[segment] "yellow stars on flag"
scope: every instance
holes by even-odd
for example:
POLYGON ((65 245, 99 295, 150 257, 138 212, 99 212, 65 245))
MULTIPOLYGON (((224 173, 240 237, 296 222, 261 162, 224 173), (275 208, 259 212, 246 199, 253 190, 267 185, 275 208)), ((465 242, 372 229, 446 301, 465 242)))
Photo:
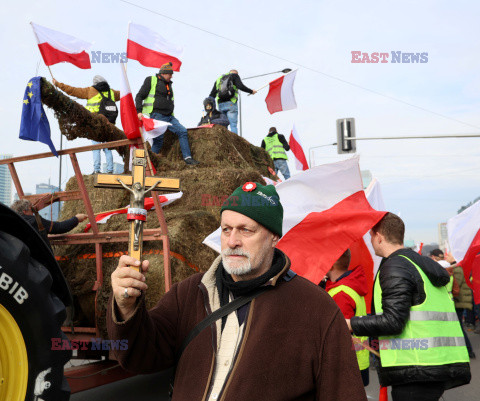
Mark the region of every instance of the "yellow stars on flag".
POLYGON ((28 96, 31 98, 33 96, 33 92, 28 92, 28 96))
POLYGON ((24 99, 23 102, 26 106, 29 102, 29 100, 28 99, 24 99))
POLYGON ((27 85, 30 89, 33 85, 34 84, 30 81, 27 85))

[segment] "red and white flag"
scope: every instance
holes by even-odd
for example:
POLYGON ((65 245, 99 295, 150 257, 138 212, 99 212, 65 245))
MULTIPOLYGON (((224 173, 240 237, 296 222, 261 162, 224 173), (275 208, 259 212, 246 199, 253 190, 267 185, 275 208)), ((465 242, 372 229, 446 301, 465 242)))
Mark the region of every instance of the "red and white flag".
MULTIPOLYGON (((286 253, 292 261, 292 269, 300 275, 318 284, 342 253, 356 242, 362 240, 364 236, 386 213, 374 210, 367 200, 363 189, 358 160, 358 156, 341 162, 318 166, 296 175, 276 186, 284 210, 283 231, 284 235, 276 246, 286 253)), ((220 228, 206 238, 203 243, 220 253, 220 228)))
POLYGON ((475 304, 480 303, 480 210, 480 201, 478 201, 459 214, 448 220, 447 225, 448 236, 451 252, 458 264, 462 266, 467 284, 473 289, 475 304), (470 275, 472 278, 472 282, 470 282, 470 275))
POLYGON ((120 113, 122 126, 125 133, 128 139, 134 139, 140 137, 140 129, 139 131, 140 124, 136 110, 133 98, 126 73, 124 64, 120 62, 120 67, 122 72, 121 76, 120 87, 120 113))
POLYGON ((168 62, 172 62, 172 67, 174 71, 180 71, 183 48, 169 42, 157 33, 139 24, 129 23, 127 46, 127 58, 136 60, 146 67, 160 68, 164 64, 168 62))
POLYGON ((297 170, 301 170, 303 171, 309 168, 307 160, 304 153, 300 138, 296 129, 294 125, 289 139, 290 149, 294 155, 297 170))
POLYGON ((52 65, 64 62, 73 64, 79 68, 86 69, 92 68, 87 51, 92 45, 92 44, 63 33, 30 22, 34 33, 38 43, 38 47, 45 63, 45 65, 52 65))
POLYGON ((272 114, 276 112, 289 110, 297 108, 293 88, 295 78, 297 69, 269 83, 269 91, 265 100, 266 102, 268 111, 272 114))
MULTIPOLYGON (((107 222, 112 216, 120 214, 126 214, 129 207, 129 204, 124 208, 118 209, 100 213, 95 215, 95 221, 99 224, 106 224, 107 222)), ((181 198, 184 192, 175 193, 157 196, 160 202, 163 208, 176 200, 181 198)), ((155 208, 153 200, 153 197, 147 197, 144 201, 144 207, 147 211, 154 210, 155 208)), ((85 226, 84 232, 88 232, 91 228, 91 224, 89 223, 85 226)))
POLYGON ((153 140, 159 136, 163 135, 171 124, 167 122, 157 120, 149 118, 144 114, 141 123, 143 126, 145 131, 144 136, 145 140, 149 142, 152 147, 153 144, 153 140))

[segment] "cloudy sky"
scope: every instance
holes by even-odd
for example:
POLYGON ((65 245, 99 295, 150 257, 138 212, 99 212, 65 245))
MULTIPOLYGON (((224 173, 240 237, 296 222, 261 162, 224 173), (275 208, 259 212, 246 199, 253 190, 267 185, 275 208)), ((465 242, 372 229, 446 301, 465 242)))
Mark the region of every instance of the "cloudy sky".
MULTIPOLYGON (((128 21, 143 24, 184 48, 182 71, 174 76, 176 115, 185 126, 195 126, 201 117, 202 103, 217 77, 231 68, 239 69, 241 78, 288 68, 298 68, 295 89, 298 109, 269 115, 264 102, 267 90, 242 99, 244 137, 258 146, 271 125, 287 136, 294 123, 306 149, 336 142, 335 120, 339 118, 355 117, 357 137, 480 133, 480 59, 476 38, 480 36, 478 20, 480 5, 470 1, 407 1, 399 2, 369 1, 225 1, 127 2, 117 0, 95 1, 84 0, 80 2, 33 1, 11 2, 2 5, 0 40, 3 56, 1 70, 3 95, 0 100, 0 111, 3 118, 1 153, 18 156, 48 151, 45 145, 18 140, 22 98, 26 84, 32 76, 50 76, 41 58, 29 22, 34 22, 94 43, 91 50, 109 53, 125 51, 128 21), (428 63, 352 63, 351 51, 428 53, 428 63)), ((455 215, 459 207, 480 196, 480 138, 442 139, 358 141, 357 148, 362 169, 368 169, 381 183, 387 208, 401 215, 407 226, 406 239, 427 242, 438 240, 437 224, 455 215)), ((81 70, 71 65, 61 64, 50 67, 56 79, 74 86, 90 86, 93 75, 99 74, 107 78, 114 89, 121 79, 118 64, 92 64, 92 70, 81 70)), ((47 182, 58 185, 58 159, 20 163, 17 167, 25 192, 34 192, 36 183, 47 182)), ((155 72, 132 60, 127 66, 132 91, 136 94, 146 76, 155 72)), ((315 165, 341 160, 347 156, 337 155, 335 146, 326 146, 310 152, 315 165)), ((59 148, 60 134, 52 112, 47 110, 54 144, 59 148)), ((82 171, 86 174, 93 172, 90 152, 79 156, 82 171)), ((279 75, 244 81, 248 87, 258 88, 279 75)), ((62 187, 73 174, 69 161, 64 157, 62 187)), ((65 147, 88 145, 86 139, 65 143, 65 147)))

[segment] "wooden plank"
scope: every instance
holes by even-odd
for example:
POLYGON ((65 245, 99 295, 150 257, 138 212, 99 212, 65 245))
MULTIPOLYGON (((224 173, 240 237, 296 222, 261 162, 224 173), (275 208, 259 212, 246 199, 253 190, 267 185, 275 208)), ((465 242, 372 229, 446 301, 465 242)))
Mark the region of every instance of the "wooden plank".
MULTIPOLYGON (((118 188, 120 185, 118 181, 119 177, 125 185, 131 186, 133 181, 132 175, 99 174, 96 174, 94 181, 94 186, 97 188, 118 188)), ((154 176, 152 177, 145 177, 145 185, 147 188, 151 186, 160 179, 162 181, 156 186, 156 191, 180 191, 180 179, 156 177, 154 176)))
MULTIPOLYGON (((109 148, 113 148, 121 146, 134 145, 138 144, 138 139, 125 139, 116 141, 101 143, 95 145, 91 145, 62 150, 57 152, 60 155, 65 155, 69 154, 85 152, 93 150, 109 148)), ((33 160, 45 158, 54 156, 52 152, 46 152, 37 154, 24 156, 14 157, 13 158, 0 160, 0 165, 12 163, 17 162, 33 160)))

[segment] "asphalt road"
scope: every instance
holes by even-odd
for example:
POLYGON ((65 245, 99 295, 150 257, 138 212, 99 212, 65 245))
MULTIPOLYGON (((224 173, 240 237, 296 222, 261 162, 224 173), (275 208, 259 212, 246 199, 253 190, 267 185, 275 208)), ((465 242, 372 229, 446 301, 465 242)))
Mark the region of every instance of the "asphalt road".
MULTIPOLYGON (((169 371, 156 374, 136 376, 128 379, 72 395, 70 401, 105 401, 109 400, 124 401, 128 401, 132 400, 139 401, 168 401, 168 385, 171 374, 169 371)), ((474 350, 479 358, 471 361, 472 380, 469 385, 459 387, 445 392, 442 399, 445 401, 454 401, 473 400, 480 399, 480 335, 468 332, 474 350)), ((378 400, 379 390, 378 378, 375 370, 370 369, 370 384, 366 389, 367 395, 369 400, 378 400)))

